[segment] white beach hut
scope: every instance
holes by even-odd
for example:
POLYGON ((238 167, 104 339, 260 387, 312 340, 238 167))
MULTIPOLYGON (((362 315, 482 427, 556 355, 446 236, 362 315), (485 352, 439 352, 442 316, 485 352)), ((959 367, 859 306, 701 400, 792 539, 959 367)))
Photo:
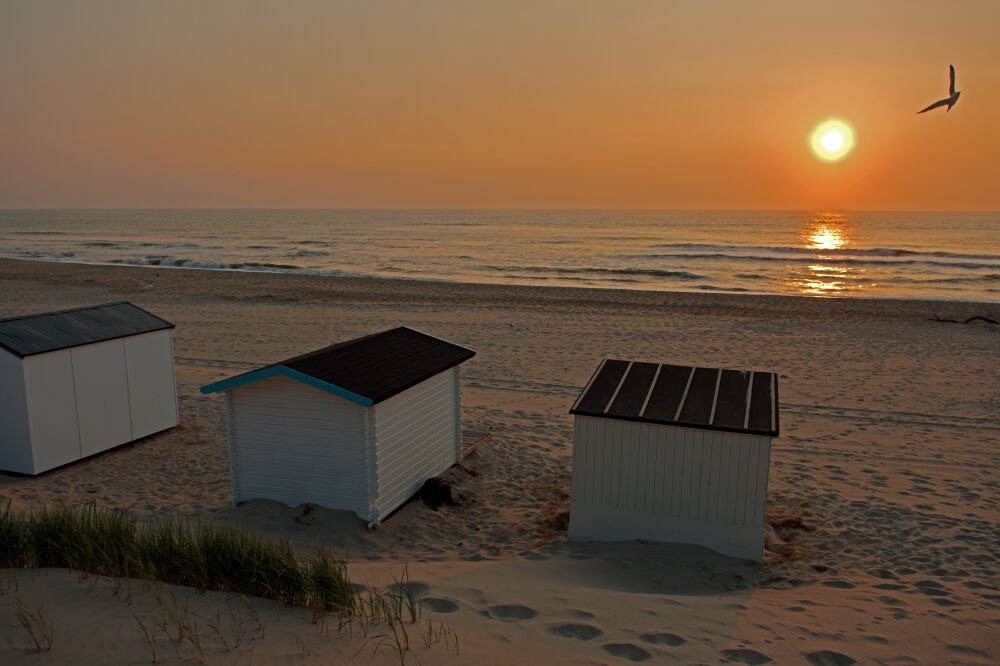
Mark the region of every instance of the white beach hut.
POLYGON ((605 359, 571 409, 575 423, 569 538, 578 541, 614 541, 636 539, 700 544, 726 555, 762 561, 764 526, 771 440, 778 435, 777 379, 774 373, 680 366, 605 359))
POLYGON ((0 470, 34 475, 178 425, 178 416, 172 346, 173 325, 132 304, 123 302, 0 320, 0 470))
POLYGON ((460 364, 475 355, 474 351, 404 326, 335 345, 202 387, 202 393, 225 391, 228 403, 230 467, 234 503, 257 498, 278 500, 292 507, 307 502, 329 508, 351 510, 373 527, 416 493, 427 479, 438 475, 462 459, 460 364))

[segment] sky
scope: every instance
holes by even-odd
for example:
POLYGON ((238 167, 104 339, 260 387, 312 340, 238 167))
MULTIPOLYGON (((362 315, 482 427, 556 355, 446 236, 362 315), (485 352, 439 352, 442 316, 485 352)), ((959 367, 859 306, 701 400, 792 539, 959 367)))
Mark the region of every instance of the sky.
POLYGON ((512 208, 890 210, 1000 210, 1000 1, 777 1, 460 1, 254 2, 0 0, 0 208, 512 208), (838 163, 821 162, 808 147, 813 127, 834 116, 854 127, 855 149, 838 163), (914 113, 947 94, 949 63, 956 65, 961 101, 949 112, 914 113))

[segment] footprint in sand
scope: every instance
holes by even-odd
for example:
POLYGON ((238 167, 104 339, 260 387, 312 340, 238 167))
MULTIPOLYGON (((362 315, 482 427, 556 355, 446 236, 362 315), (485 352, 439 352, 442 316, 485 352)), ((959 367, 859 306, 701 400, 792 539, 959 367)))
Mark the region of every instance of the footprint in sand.
POLYGON ((529 620, 537 617, 537 612, 533 609, 527 606, 512 604, 493 605, 481 613, 493 619, 509 621, 514 621, 529 620))
POLYGON ((687 641, 684 638, 678 635, 670 633, 644 633, 639 636, 640 640, 651 644, 660 645, 665 645, 675 647, 682 645, 687 641))
POLYGON ((429 586, 425 583, 413 581, 408 581, 400 583, 394 583, 387 586, 390 591, 397 592, 405 592, 417 596, 423 595, 430 590, 429 586))
POLYGON ((753 666, 765 664, 773 661, 771 657, 755 650, 743 648, 737 649, 727 649, 722 651, 722 655, 728 660, 740 663, 749 664, 753 666))
POLYGON ((561 637, 587 641, 591 640, 603 634, 602 630, 592 625, 580 623, 566 623, 550 627, 546 630, 550 633, 561 637))
POLYGON ((843 589, 852 589, 856 587, 854 584, 848 581, 839 579, 834 579, 832 580, 822 581, 822 585, 829 587, 843 589))
POLYGON ((421 603, 430 610, 437 613, 452 613, 459 610, 459 604, 452 600, 446 598, 430 597, 421 597, 421 603))
POLYGON ((841 653, 826 650, 807 653, 805 656, 806 660, 813 666, 852 666, 857 663, 854 659, 841 653))
POLYGON ((605 651, 613 656, 626 659, 635 662, 640 662, 648 660, 652 658, 651 653, 636 645, 629 643, 609 643, 602 646, 605 651))
POLYGON ((960 654, 969 656, 969 655, 981 657, 989 659, 990 655, 983 651, 967 646, 955 644, 948 644, 947 647, 951 650, 960 654))

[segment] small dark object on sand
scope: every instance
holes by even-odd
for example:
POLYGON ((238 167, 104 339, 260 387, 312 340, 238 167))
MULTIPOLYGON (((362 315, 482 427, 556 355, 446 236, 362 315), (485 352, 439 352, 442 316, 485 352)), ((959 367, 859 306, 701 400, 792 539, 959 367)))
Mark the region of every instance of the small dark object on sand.
POLYGON ((978 320, 988 324, 1000 325, 1000 321, 994 320, 990 318, 982 316, 973 316, 962 321, 946 318, 942 318, 937 315, 935 315, 929 320, 941 323, 955 323, 968 324, 978 320))
POLYGON ((430 508, 436 511, 441 505, 452 505, 452 490, 449 482, 441 477, 433 477, 426 480, 421 489, 421 497, 424 503, 430 508))

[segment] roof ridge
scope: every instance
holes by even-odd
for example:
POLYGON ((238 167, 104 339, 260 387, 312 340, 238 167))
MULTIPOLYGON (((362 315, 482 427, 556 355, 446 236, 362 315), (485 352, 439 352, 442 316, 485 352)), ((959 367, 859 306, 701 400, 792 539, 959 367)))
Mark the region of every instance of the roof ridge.
POLYGON ((404 325, 396 327, 331 344, 325 347, 298 355, 287 359, 270 364, 271 366, 278 365, 286 365, 290 363, 305 360, 334 350, 340 348, 354 344, 373 338, 381 336, 400 329, 406 328, 404 325))
POLYGON ((101 304, 77 307, 39 313, 34 313, 9 317, 0 318, 0 323, 4 323, 12 321, 17 321, 40 317, 64 314, 108 307, 126 304, 135 307, 156 317, 144 309, 126 300, 120 300, 101 304))

